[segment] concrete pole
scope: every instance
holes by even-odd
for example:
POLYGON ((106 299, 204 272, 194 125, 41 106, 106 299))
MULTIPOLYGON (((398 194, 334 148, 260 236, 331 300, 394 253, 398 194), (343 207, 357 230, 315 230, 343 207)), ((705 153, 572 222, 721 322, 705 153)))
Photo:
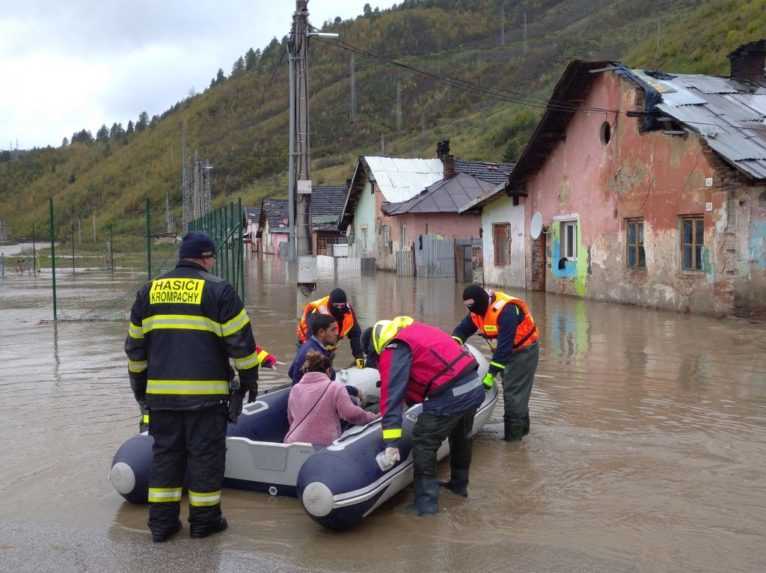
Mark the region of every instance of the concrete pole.
POLYGON ((505 6, 504 1, 501 5, 501 13, 500 17, 501 23, 500 46, 505 46, 505 6))
POLYGON ((397 132, 401 132, 402 128, 402 99, 401 80, 398 79, 396 86, 396 126, 397 132))
POLYGON ((289 261, 296 261, 296 255, 295 208, 295 110, 295 58, 291 51, 288 56, 289 62, 289 135, 288 168, 288 222, 289 226, 288 247, 288 257, 289 261))
POLYGON ((309 49, 308 0, 296 0, 296 9, 293 19, 292 30, 288 44, 291 65, 290 72, 290 113, 291 127, 290 140, 292 151, 291 155, 290 204, 294 206, 293 230, 295 239, 295 253, 298 263, 297 283, 300 291, 307 295, 315 288, 316 276, 316 260, 313 256, 311 229, 310 135, 309 106, 309 49))
POLYGON ((352 53, 350 59, 350 75, 351 97, 351 103, 350 118, 352 122, 355 122, 357 117, 357 98, 356 85, 355 62, 355 54, 352 53))
POLYGON ((527 13, 525 10, 523 17, 523 51, 526 55, 528 51, 528 28, 527 17, 527 13))

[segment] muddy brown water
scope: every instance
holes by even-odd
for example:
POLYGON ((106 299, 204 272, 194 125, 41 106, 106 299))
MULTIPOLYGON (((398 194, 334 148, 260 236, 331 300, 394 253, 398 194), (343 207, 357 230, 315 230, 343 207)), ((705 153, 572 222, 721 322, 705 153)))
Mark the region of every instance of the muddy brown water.
MULTIPOLYGON (((138 413, 129 388, 122 346, 126 329, 125 318, 141 274, 91 272, 59 277, 61 314, 67 321, 51 324, 49 277, 7 276, 0 286, 0 570, 8 571, 178 571, 472 571, 765 571, 766 563, 766 326, 737 320, 719 320, 533 293, 521 294, 528 299, 543 333, 543 350, 532 400, 532 433, 521 445, 499 441, 500 424, 490 424, 476 440, 469 500, 442 494, 440 515, 432 519, 417 518, 407 511, 411 488, 394 498, 355 530, 342 534, 326 531, 307 518, 297 500, 226 489, 223 504, 231 525, 225 534, 203 541, 188 540, 187 528, 174 542, 153 547, 146 531, 147 508, 125 504, 106 479, 115 449, 136 430, 138 413)), ((462 317, 461 286, 446 280, 417 280, 380 273, 370 278, 343 271, 323 273, 320 294, 338 284, 346 288, 362 323, 406 313, 449 330, 462 317)), ((252 259, 248 279, 248 306, 258 342, 287 362, 294 352, 296 292, 281 260, 252 259)), ((286 366, 279 373, 263 372, 262 386, 284 383, 286 366)), ((336 363, 342 367, 353 360, 345 343, 336 363)))

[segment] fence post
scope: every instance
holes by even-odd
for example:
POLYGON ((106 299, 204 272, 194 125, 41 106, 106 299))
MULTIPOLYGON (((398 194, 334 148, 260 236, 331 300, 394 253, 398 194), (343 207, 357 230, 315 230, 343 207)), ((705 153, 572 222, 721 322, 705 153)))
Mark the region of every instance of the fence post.
POLYGON ((244 304, 246 297, 246 281, 245 272, 244 249, 244 244, 243 239, 244 229, 242 225, 244 218, 243 219, 244 214, 242 208, 242 200, 240 196, 238 200, 238 235, 239 253, 238 257, 239 265, 241 265, 240 278, 240 282, 241 298, 244 304))
POLYGON ((113 275, 114 272, 114 267, 113 244, 113 237, 112 224, 109 224, 108 228, 109 236, 109 264, 110 270, 113 275))
POLYGON ((36 245, 36 226, 37 225, 33 224, 32 236, 33 258, 33 267, 32 265, 33 276, 36 277, 37 273, 37 268, 36 245))
POLYGON ((152 246, 151 243, 151 231, 150 208, 150 201, 148 196, 145 201, 145 223, 146 245, 147 269, 148 280, 152 280, 151 255, 152 246))
MULTIPOLYGON (((74 219, 72 219, 71 228, 72 253, 72 264, 73 278, 76 273, 75 258, 75 234, 74 219)), ((74 214, 71 215, 74 217, 74 214)))
POLYGON ((49 197, 49 231, 51 246, 51 260, 52 282, 53 306, 53 320, 57 322, 57 302, 56 279, 55 256, 55 236, 54 213, 53 199, 49 197))

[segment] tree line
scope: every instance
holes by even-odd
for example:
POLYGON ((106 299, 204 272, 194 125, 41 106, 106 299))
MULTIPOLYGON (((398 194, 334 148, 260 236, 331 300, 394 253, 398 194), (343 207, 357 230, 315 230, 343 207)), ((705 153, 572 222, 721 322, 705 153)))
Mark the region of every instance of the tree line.
POLYGON ((155 127, 160 122, 160 116, 155 115, 149 118, 148 112, 144 111, 139 114, 138 120, 134 123, 131 119, 127 124, 127 128, 123 127, 122 123, 116 122, 109 128, 105 123, 100 127, 96 133, 95 139, 90 130, 84 129, 76 132, 72 135, 71 140, 65 137, 62 142, 62 147, 76 143, 86 144, 116 142, 126 143, 134 134, 142 132, 147 129, 155 127))

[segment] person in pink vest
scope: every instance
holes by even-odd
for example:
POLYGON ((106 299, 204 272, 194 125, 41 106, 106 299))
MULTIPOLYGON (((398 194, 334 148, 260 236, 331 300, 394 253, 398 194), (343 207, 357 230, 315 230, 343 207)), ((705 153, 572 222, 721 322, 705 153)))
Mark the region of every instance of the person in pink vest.
POLYGON ((481 380, 477 375, 478 364, 468 350, 455 344, 449 335, 438 328, 415 321, 409 317, 398 317, 393 320, 379 321, 364 333, 362 342, 368 353, 377 356, 378 360, 368 361, 368 365, 377 362, 381 380, 380 411, 382 418, 383 439, 386 446, 384 458, 390 464, 400 461, 399 441, 402 437, 403 405, 424 404, 414 428, 412 438, 415 492, 415 505, 418 515, 432 515, 438 512, 439 485, 445 486, 456 494, 466 497, 472 450, 471 433, 476 410, 483 401, 485 391, 481 380), (437 480, 437 451, 445 439, 449 439, 451 479, 440 484, 437 480))
POLYGON ((322 446, 329 445, 341 435, 341 420, 357 425, 363 425, 375 420, 378 416, 361 408, 353 403, 344 384, 329 377, 332 370, 330 359, 319 352, 313 351, 308 353, 302 369, 304 373, 299 382, 291 389, 288 401, 288 415, 289 429, 284 439, 284 443, 305 442, 322 446))

